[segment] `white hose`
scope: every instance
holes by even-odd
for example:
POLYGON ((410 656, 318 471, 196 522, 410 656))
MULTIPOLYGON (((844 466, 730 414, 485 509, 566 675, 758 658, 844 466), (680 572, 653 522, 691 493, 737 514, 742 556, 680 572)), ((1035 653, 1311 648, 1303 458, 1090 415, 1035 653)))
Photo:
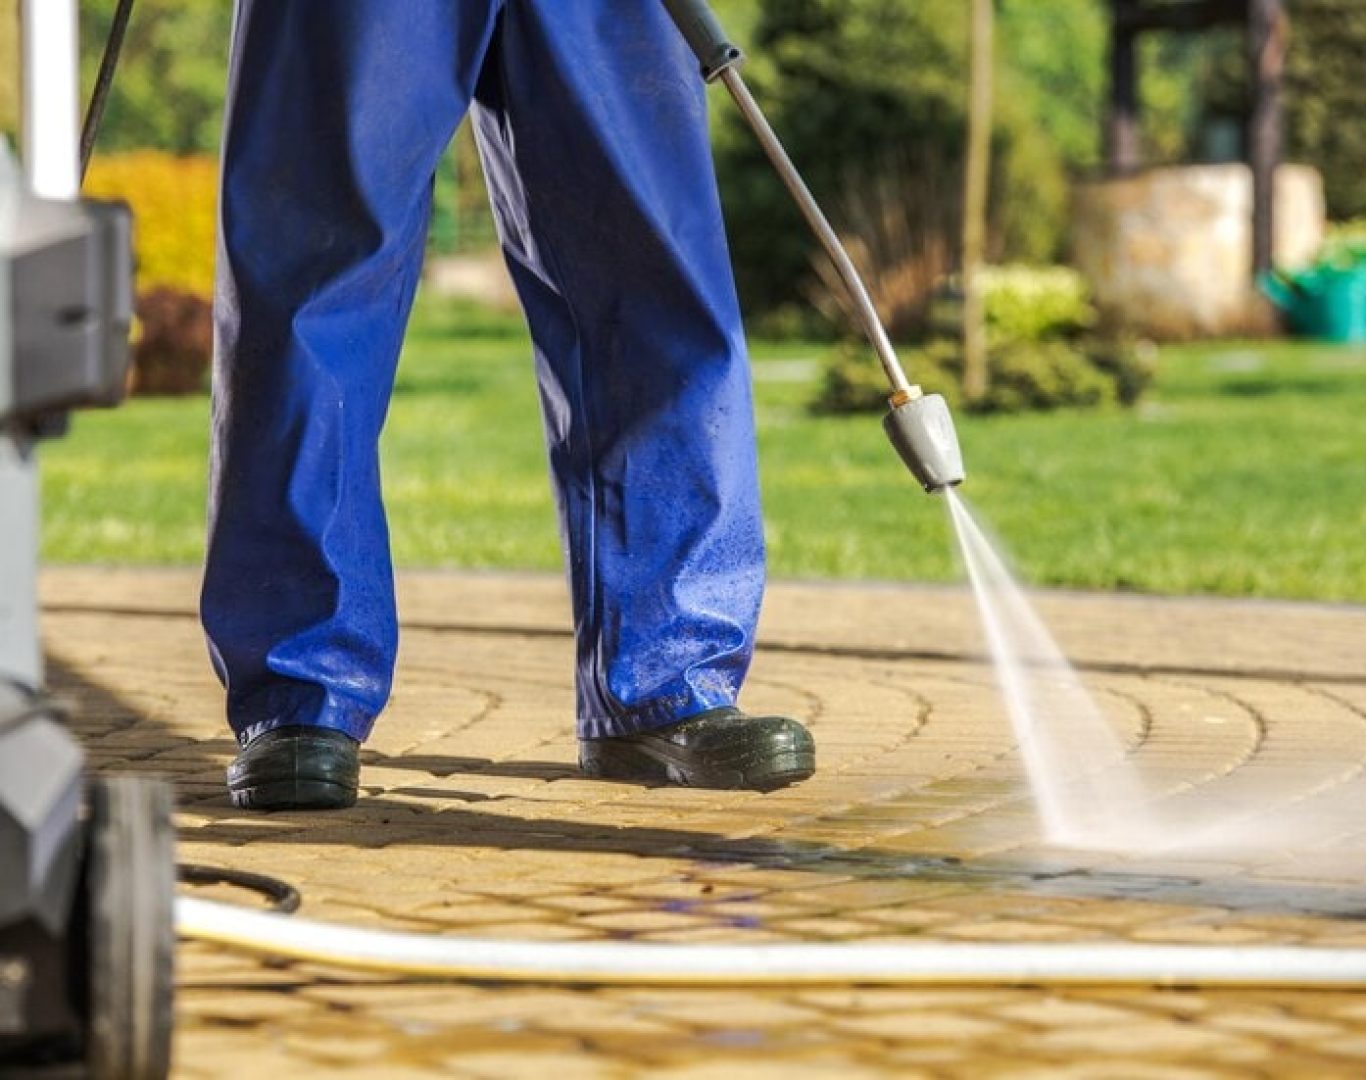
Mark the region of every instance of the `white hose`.
POLYGON ((343 927, 193 898, 179 898, 175 909, 180 936, 273 956, 343 968, 433 978, 515 982, 669 986, 916 985, 948 986, 1045 984, 1295 988, 1366 987, 1366 950, 1292 947, 1183 946, 1130 944, 877 944, 679 945, 608 942, 543 942, 450 937, 343 927))

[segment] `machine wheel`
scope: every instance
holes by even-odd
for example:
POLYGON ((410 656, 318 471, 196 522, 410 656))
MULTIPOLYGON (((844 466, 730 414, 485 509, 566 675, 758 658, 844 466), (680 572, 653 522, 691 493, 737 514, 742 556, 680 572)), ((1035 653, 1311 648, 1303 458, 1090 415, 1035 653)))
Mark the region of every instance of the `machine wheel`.
POLYGON ((172 1027, 174 931, 174 836, 170 787, 161 782, 142 778, 97 778, 90 784, 87 879, 89 1008, 85 1055, 91 1080, 162 1080, 169 1075, 172 1027))

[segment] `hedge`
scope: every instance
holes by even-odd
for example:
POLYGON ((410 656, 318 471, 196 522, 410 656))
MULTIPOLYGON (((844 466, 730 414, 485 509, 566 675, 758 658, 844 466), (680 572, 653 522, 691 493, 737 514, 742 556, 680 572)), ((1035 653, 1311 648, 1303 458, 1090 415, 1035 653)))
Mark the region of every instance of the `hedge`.
POLYGON ((86 182, 86 193, 95 197, 123 199, 134 212, 139 292, 166 287, 207 299, 213 294, 216 220, 217 162, 211 155, 181 157, 157 151, 140 151, 95 157, 86 182))

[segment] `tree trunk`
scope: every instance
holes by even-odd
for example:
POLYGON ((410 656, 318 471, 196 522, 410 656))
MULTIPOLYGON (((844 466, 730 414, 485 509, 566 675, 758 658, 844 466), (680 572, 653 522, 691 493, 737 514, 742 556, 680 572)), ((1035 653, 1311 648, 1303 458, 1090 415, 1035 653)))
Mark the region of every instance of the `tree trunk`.
POLYGON ((962 256, 964 369, 963 394, 968 403, 984 399, 989 388, 986 330, 981 280, 986 248, 993 106, 994 26, 993 0, 972 0, 972 49, 968 155, 966 164, 962 256))
POLYGON ((1137 34, 1132 25, 1133 7, 1131 0, 1115 0, 1112 9, 1112 22, 1108 61, 1110 83, 1105 136, 1106 164, 1110 176, 1122 176, 1136 171, 1141 165, 1140 107, 1138 89, 1137 34))
POLYGON ((1252 109, 1248 124, 1249 159, 1254 179, 1253 251, 1254 271, 1259 274, 1271 270, 1274 263, 1275 174, 1283 152, 1283 98, 1282 87, 1289 30, 1288 19, 1282 0, 1250 0, 1249 40, 1252 74, 1252 109))

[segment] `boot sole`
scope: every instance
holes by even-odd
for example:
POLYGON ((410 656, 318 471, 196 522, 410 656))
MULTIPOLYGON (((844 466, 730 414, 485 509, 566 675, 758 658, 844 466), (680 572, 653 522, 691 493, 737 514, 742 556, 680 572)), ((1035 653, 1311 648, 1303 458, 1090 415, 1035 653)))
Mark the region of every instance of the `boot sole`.
POLYGON ((354 806, 357 800, 357 788, 334 782, 310 780, 286 780, 230 787, 231 802, 239 809, 256 811, 317 810, 345 809, 354 806))
POLYGON ((773 791, 808 779, 815 771, 815 748, 798 747, 759 754, 742 750, 726 759, 699 764, 670 755, 666 750, 632 740, 595 739, 582 741, 580 747, 580 769, 589 778, 652 784, 664 784, 707 789, 773 791))

